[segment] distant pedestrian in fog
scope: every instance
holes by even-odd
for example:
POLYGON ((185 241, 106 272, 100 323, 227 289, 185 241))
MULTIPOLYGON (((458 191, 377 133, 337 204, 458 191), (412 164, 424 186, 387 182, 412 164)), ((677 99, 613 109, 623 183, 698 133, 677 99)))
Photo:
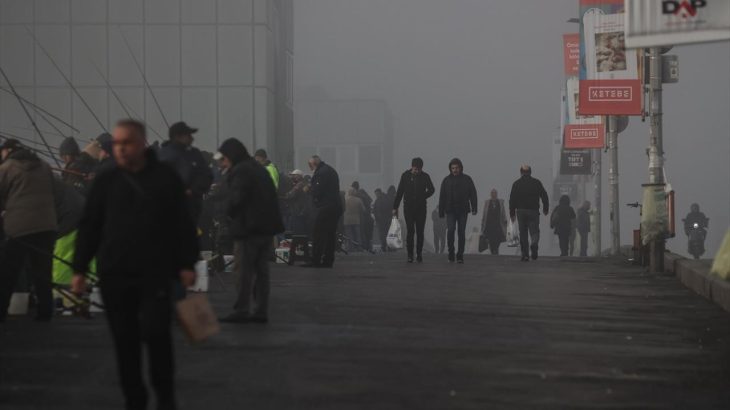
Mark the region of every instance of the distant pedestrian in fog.
POLYGON ((314 172, 311 182, 311 194, 316 211, 312 239, 312 261, 304 266, 318 268, 333 268, 337 229, 339 220, 343 212, 342 202, 340 198, 339 177, 336 171, 317 156, 313 156, 309 162, 310 169, 314 172))
POLYGON ((427 199, 431 197, 435 191, 433 184, 429 175, 423 171, 423 160, 420 158, 414 158, 411 164, 411 168, 405 171, 401 176, 393 206, 393 215, 398 217, 398 211, 401 201, 403 201, 404 214, 407 232, 406 243, 408 262, 412 263, 414 259, 414 246, 415 244, 416 259, 419 263, 423 261, 422 252, 424 241, 424 231, 427 215, 427 199), (417 241, 414 245, 414 235, 417 241))
POLYGON ((534 261, 538 258, 538 251, 540 235, 539 222, 539 218, 540 200, 542 203, 544 216, 549 214, 549 201, 548 196, 541 181, 531 176, 532 172, 531 166, 523 165, 520 169, 521 177, 513 184, 509 200, 510 216, 513 221, 518 219, 520 241, 522 257, 522 261, 529 261, 531 256, 534 261))
POLYGON ((439 254, 443 254, 445 250, 446 242, 447 227, 446 220, 439 216, 439 210, 437 206, 432 213, 431 217, 433 225, 434 247, 435 253, 439 254))
POLYGON ((586 257, 587 253, 589 234, 591 230, 590 225, 591 225, 590 221, 591 203, 588 201, 584 201, 584 202, 577 212, 576 225, 576 229, 580 237, 580 251, 579 255, 582 257, 586 257))
POLYGON ((356 196, 360 198, 364 206, 364 210, 360 218, 360 233, 362 249, 368 251, 372 251, 372 239, 374 224, 374 220, 372 216, 372 205, 373 201, 369 194, 360 186, 359 182, 355 181, 352 186, 356 191, 356 196))
POLYGON ((506 241, 506 236, 508 223, 507 218, 507 211, 505 207, 504 200, 498 198, 498 193, 496 189, 492 189, 489 200, 485 201, 482 222, 482 235, 488 240, 490 252, 493 256, 499 254, 499 248, 501 244, 506 241))
POLYGON ((379 236, 378 239, 381 245, 381 249, 384 253, 388 251, 387 236, 392 218, 392 202, 386 194, 379 188, 375 190, 376 199, 373 204, 373 212, 379 236))
POLYGON ((349 244, 348 251, 365 250, 362 243, 361 219, 365 209, 362 199, 358 196, 358 192, 356 188, 352 187, 346 192, 345 199, 344 224, 345 230, 345 234, 349 239, 349 244))
POLYGON ((311 200, 308 193, 309 189, 309 183, 304 179, 304 175, 302 171, 297 169, 291 172, 290 177, 293 187, 285 194, 285 198, 289 212, 289 217, 288 230, 297 235, 309 235, 309 212, 310 208, 309 203, 311 200))
POLYGON ((575 211, 570 205, 570 198, 566 195, 562 195, 559 201, 559 205, 555 207, 551 215, 551 227, 559 238, 559 243, 562 257, 569 255, 569 242, 576 215, 575 211))
POLYGON ((447 218, 447 244, 449 253, 448 258, 451 263, 455 260, 459 263, 464 263, 463 255, 465 250, 467 217, 470 212, 475 216, 478 211, 477 193, 472 178, 463 173, 463 163, 457 158, 453 158, 449 164, 450 174, 443 180, 440 191, 439 210, 439 216, 447 218), (454 241, 458 232, 458 250, 455 250, 454 241))

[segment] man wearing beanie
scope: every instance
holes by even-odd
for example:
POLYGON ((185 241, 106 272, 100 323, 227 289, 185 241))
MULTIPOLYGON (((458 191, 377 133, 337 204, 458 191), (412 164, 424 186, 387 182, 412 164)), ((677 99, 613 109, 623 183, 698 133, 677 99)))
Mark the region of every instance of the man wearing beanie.
POLYGON ((64 171, 62 174, 62 180, 66 183, 70 185, 80 193, 85 195, 90 181, 98 162, 92 158, 87 152, 81 152, 77 143, 73 137, 68 137, 64 139, 59 148, 59 153, 64 163, 64 171))
POLYGON ((395 201, 393 205, 393 215, 397 217, 401 199, 405 205, 403 206, 407 232, 406 243, 409 264, 413 262, 414 252, 414 234, 416 237, 416 259, 419 263, 423 261, 422 252, 424 241, 424 230, 427 214, 427 199, 431 197, 435 192, 435 188, 429 175, 423 171, 423 160, 420 158, 414 158, 411 164, 411 168, 407 170, 402 174, 397 190, 395 201))
POLYGON ((276 189, 267 170, 251 157, 244 145, 236 139, 228 139, 220 146, 221 165, 226 171, 226 180, 229 196, 227 212, 231 220, 231 234, 235 241, 234 249, 239 280, 239 293, 232 313, 220 321, 229 323, 268 323, 269 273, 269 262, 272 249, 273 236, 284 231, 276 189))

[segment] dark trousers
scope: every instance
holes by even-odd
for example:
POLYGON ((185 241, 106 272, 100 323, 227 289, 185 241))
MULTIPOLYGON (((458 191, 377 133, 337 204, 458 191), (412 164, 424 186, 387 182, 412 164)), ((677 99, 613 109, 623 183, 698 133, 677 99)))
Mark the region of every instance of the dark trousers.
POLYGON ((436 254, 440 254, 444 252, 446 243, 446 232, 443 230, 434 229, 434 247, 436 254))
POLYGON ((587 257, 588 240, 590 232, 586 231, 587 232, 581 232, 579 233, 580 237, 580 251, 579 255, 582 257, 587 257))
POLYGON ((234 308, 238 312, 264 318, 268 317, 268 304, 270 289, 269 263, 273 238, 269 235, 247 237, 243 240, 237 240, 235 248, 239 262, 237 266, 237 272, 239 276, 238 295, 234 308))
POLYGON ((361 251, 366 249, 363 243, 363 236, 361 230, 361 225, 345 225, 345 233, 349 238, 347 251, 351 252, 356 251, 361 251))
POLYGON ((561 256, 567 256, 569 255, 570 241, 570 232, 559 232, 558 234, 560 250, 561 250, 561 256))
POLYGON ((493 255, 498 255, 499 253, 499 248, 502 242, 498 239, 490 239, 489 241, 489 245, 490 253, 493 255))
POLYGON ((406 225, 406 247, 408 256, 412 257, 414 253, 414 234, 416 237, 415 247, 417 256, 422 254, 424 240, 424 231, 427 214, 426 208, 414 208, 404 207, 404 214, 406 225))
POLYGON ((313 228, 312 240, 313 244, 312 255, 312 263, 316 265, 324 265, 331 266, 334 262, 334 258, 337 229, 341 213, 338 207, 325 207, 317 210, 317 214, 315 220, 315 224, 313 228))
POLYGON ((174 363, 171 330, 172 308, 172 281, 165 278, 106 278, 102 277, 100 284, 107 320, 114 340, 119 376, 126 403, 126 410, 147 409, 148 394, 142 376, 142 346, 146 346, 150 379, 157 398, 158 409, 175 409, 174 388, 174 363))
POLYGON ((38 303, 37 317, 41 319, 51 319, 53 310, 52 295, 52 258, 56 236, 55 232, 50 231, 27 235, 15 238, 8 238, 4 248, 4 253, 0 267, 0 319, 5 319, 11 296, 21 273, 25 272, 28 277, 32 279, 38 303))
POLYGON ((517 209, 516 214, 518 221, 520 239, 521 251, 523 257, 528 257, 531 249, 535 254, 537 251, 540 237, 539 220, 539 210, 517 209))
POLYGON ((372 241, 374 226, 374 220, 369 214, 361 215, 360 231, 361 245, 364 250, 369 251, 372 249, 372 241))
POLYGON ((457 214, 449 213, 446 215, 447 219, 447 244, 450 258, 454 255, 455 251, 454 240, 455 242, 455 235, 458 230, 458 250, 456 253, 457 258, 463 258, 465 246, 465 236, 468 213, 457 214))

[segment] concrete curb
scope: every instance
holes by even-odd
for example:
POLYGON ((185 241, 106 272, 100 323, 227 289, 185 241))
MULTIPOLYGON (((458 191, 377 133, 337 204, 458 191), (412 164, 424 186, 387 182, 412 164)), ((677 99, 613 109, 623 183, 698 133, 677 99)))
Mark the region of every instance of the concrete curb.
POLYGON ((722 307, 726 311, 730 312, 730 282, 722 279, 710 274, 711 263, 707 261, 689 259, 668 252, 665 256, 665 270, 670 273, 674 273, 683 284, 705 298, 712 301, 722 307))

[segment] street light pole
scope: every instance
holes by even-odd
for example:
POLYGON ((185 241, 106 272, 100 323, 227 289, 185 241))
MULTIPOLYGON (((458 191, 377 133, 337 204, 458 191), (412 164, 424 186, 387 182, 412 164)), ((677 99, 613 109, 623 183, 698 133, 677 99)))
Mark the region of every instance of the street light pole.
POLYGON ((602 246, 601 242, 602 236, 602 216, 601 212, 602 204, 602 149, 595 149, 594 155, 595 159, 594 182, 594 225, 593 229, 595 246, 594 253, 594 257, 601 257, 602 253, 602 246))
MULTIPOLYGON (((653 47, 649 49, 649 70, 650 76, 649 87, 650 109, 650 137, 648 153, 649 155, 649 183, 653 185, 665 184, 663 169, 664 158, 662 128, 663 107, 662 104, 662 50, 658 47, 653 47)), ((650 248, 650 270, 653 272, 664 272, 664 257, 665 239, 661 237, 651 241, 650 248)))
POLYGON ((607 133, 609 161, 609 196, 611 240, 611 255, 618 255, 620 251, 620 225, 619 192, 618 152, 618 117, 611 115, 607 117, 607 133))

